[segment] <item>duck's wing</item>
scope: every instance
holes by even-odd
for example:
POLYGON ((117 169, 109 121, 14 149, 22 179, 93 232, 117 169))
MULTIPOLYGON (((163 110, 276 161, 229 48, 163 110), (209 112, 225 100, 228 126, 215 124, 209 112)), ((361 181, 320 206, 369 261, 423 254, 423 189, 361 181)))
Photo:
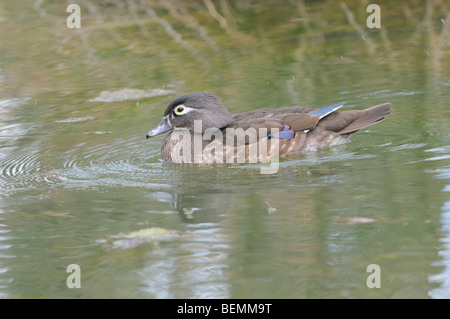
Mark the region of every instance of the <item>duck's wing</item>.
POLYGON ((234 128, 241 128, 245 130, 249 128, 255 128, 258 134, 258 138, 262 137, 259 133, 261 129, 267 129, 267 135, 263 137, 269 136, 269 138, 274 137, 288 139, 293 138, 295 134, 294 132, 306 132, 315 127, 321 119, 335 111, 342 106, 336 104, 317 109, 311 108, 292 107, 277 109, 264 109, 242 113, 234 115, 235 120, 232 126, 234 128), (277 129, 279 133, 274 135, 273 129, 277 129))

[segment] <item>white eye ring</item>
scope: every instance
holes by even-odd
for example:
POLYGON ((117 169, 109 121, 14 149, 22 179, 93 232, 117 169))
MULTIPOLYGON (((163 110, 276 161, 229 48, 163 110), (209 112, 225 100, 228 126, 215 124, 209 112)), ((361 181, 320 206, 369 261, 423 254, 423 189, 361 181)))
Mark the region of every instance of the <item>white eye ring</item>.
POLYGON ((174 109, 174 111, 173 111, 176 116, 185 114, 193 110, 194 109, 185 106, 184 104, 179 104, 181 105, 177 105, 174 109))

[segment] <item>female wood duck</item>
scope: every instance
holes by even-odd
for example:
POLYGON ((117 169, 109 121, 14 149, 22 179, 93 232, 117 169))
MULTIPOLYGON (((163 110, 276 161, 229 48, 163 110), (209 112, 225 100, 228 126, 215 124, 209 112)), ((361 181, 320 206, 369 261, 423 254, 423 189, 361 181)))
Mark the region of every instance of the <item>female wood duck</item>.
MULTIPOLYGON (((342 105, 337 104, 320 108, 286 107, 275 109, 260 109, 231 115, 218 98, 207 92, 194 92, 174 99, 167 105, 163 118, 159 125, 147 133, 146 138, 169 132, 164 139, 161 150, 163 159, 170 162, 181 163, 240 162, 252 162, 252 150, 262 150, 265 142, 267 146, 269 156, 284 156, 303 153, 343 143, 354 133, 359 130, 382 121, 391 111, 391 103, 385 103, 363 110, 353 110, 337 111, 342 105)), ((256 156, 261 155, 260 151, 256 156)))

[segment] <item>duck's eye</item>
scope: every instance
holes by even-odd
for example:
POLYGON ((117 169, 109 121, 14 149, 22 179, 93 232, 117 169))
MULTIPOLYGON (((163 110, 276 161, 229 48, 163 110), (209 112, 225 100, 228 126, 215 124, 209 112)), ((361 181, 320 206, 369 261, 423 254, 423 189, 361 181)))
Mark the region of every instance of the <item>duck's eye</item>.
POLYGON ((184 107, 180 106, 179 105, 176 109, 176 113, 182 113, 184 111, 184 107))
POLYGON ((186 106, 181 104, 181 105, 176 106, 174 110, 174 114, 175 116, 180 115, 182 115, 188 112, 193 109, 186 107, 186 106))

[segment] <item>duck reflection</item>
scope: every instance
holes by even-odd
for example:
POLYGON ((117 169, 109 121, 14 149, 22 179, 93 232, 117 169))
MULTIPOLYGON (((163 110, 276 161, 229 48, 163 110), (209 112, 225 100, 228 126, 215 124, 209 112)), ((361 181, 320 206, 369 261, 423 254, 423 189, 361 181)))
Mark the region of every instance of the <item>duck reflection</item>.
POLYGON ((229 205, 233 202, 234 194, 226 193, 218 193, 210 192, 201 194, 188 192, 189 193, 180 193, 174 194, 174 201, 171 203, 171 207, 179 212, 180 217, 184 223, 218 223, 225 215, 232 205, 229 205))
POLYGON ((180 233, 180 239, 175 244, 164 246, 168 249, 154 249, 150 251, 145 266, 140 270, 145 292, 156 298, 181 298, 188 296, 195 298, 231 298, 231 289, 227 273, 232 240, 224 227, 225 216, 234 206, 236 193, 223 191, 220 187, 203 182, 204 176, 192 175, 192 169, 188 169, 192 176, 189 176, 178 167, 179 171, 168 169, 168 179, 176 186, 170 191, 153 193, 151 197, 160 202, 167 203, 171 211, 176 211, 182 225, 180 233), (184 185, 193 185, 188 187, 184 185))

